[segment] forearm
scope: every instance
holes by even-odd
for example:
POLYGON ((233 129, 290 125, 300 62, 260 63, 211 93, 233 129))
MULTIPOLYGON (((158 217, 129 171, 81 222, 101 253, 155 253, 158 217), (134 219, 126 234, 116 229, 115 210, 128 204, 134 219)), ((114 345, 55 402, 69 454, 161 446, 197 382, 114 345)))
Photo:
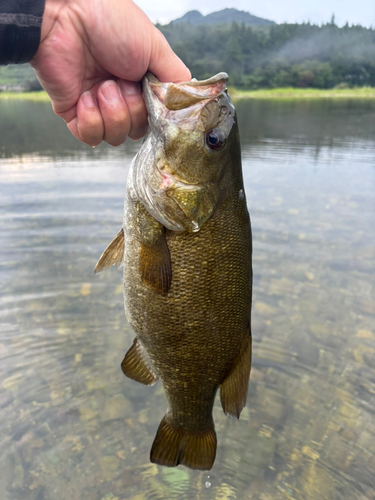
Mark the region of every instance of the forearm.
POLYGON ((29 62, 36 52, 39 46, 43 16, 45 0, 0 0, 0 65, 14 63, 15 64, 29 62))

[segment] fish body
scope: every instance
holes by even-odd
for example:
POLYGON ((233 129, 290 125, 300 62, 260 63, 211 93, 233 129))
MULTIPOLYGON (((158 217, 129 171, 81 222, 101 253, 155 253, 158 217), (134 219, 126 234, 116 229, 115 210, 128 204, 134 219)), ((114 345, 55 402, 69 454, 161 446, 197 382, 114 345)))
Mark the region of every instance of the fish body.
POLYGON ((126 315, 136 334, 136 339, 123 360, 122 369, 127 376, 150 386, 161 378, 170 406, 159 427, 151 452, 151 462, 173 467, 180 463, 194 469, 211 469, 215 458, 216 438, 212 413, 215 396, 219 387, 224 412, 238 418, 246 400, 251 361, 251 333, 250 324, 252 281, 251 254, 251 230, 242 177, 240 145, 234 108, 226 91, 227 75, 222 73, 204 82, 194 81, 177 85, 160 83, 151 75, 146 76, 143 83, 145 100, 149 115, 149 131, 131 167, 127 184, 123 229, 103 254, 101 268, 123 259, 124 269, 124 298, 126 315))

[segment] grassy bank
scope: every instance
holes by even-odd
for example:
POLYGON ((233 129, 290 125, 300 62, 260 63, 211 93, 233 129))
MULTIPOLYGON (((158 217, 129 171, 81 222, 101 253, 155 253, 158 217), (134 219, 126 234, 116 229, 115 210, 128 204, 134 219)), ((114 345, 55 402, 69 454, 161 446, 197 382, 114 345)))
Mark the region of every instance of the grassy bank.
POLYGON ((288 88, 262 89, 251 91, 232 88, 229 89, 231 97, 235 99, 249 98, 254 99, 314 99, 327 98, 338 99, 342 98, 349 99, 375 99, 375 87, 361 87, 363 88, 341 89, 326 89, 304 88, 288 88))
MULTIPOLYGON (((342 98, 349 99, 375 99, 375 87, 367 87, 347 89, 325 89, 303 88, 285 88, 250 90, 242 90, 231 87, 229 90, 231 97, 235 99, 244 99, 248 98, 255 99, 314 99, 327 98, 338 99, 342 98)), ((0 92, 0 100, 14 99, 21 100, 44 101, 49 101, 48 95, 44 92, 0 92)))
POLYGON ((41 91, 39 92, 0 92, 0 100, 20 100, 39 101, 43 101, 48 102, 49 98, 46 92, 41 91))

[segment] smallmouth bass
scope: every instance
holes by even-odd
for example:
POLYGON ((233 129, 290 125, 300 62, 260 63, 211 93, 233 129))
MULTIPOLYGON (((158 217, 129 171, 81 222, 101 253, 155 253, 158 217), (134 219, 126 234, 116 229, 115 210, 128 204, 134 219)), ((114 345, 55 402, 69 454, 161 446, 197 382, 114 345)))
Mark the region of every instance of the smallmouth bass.
POLYGON ((161 378, 170 406, 160 425, 151 450, 150 461, 165 466, 184 465, 193 469, 209 470, 214 463, 216 451, 216 436, 212 414, 215 396, 219 386, 221 403, 225 413, 238 418, 246 402, 251 363, 251 310, 252 276, 251 258, 252 250, 251 228, 243 185, 239 136, 235 111, 226 90, 227 74, 221 73, 207 80, 176 84, 159 82, 153 75, 147 74, 143 81, 143 93, 149 116, 149 130, 138 153, 132 163, 128 176, 123 227, 99 259, 95 272, 99 272, 115 264, 124 266, 123 284, 126 315, 137 335, 121 366, 126 376, 149 386, 161 378))

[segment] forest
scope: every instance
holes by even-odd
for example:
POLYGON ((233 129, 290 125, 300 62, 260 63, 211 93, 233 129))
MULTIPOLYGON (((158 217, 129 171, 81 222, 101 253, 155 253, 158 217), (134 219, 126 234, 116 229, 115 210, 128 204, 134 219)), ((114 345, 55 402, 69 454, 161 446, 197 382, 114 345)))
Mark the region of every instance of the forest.
POLYGON ((230 75, 230 84, 238 88, 249 89, 287 87, 340 88, 364 86, 375 86, 375 29, 348 25, 339 28, 335 23, 333 15, 331 22, 321 26, 309 24, 283 24, 267 26, 248 26, 234 22, 230 24, 195 26, 189 23, 173 23, 157 26, 165 36, 175 51, 191 70, 194 77, 202 79, 224 70, 230 75))
MULTIPOLYGON (((241 22, 197 25, 192 22, 180 22, 186 18, 204 17, 198 12, 194 11, 167 25, 157 25, 175 51, 191 70, 194 78, 203 79, 222 71, 227 72, 230 76, 230 85, 243 89, 291 87, 320 88, 324 89, 371 86, 375 88, 375 29, 348 25, 337 27, 333 16, 330 22, 321 26, 309 24, 275 24, 270 21, 254 18, 258 24, 248 24, 241 22)), ((15 90, 34 90, 41 89, 32 70, 29 65, 0 67, 0 88, 4 90, 13 86, 15 90)), ((237 20, 240 12, 233 9, 226 9, 222 14, 228 16, 228 11, 233 11, 237 20)), ((253 17, 244 12, 243 19, 247 22, 256 22, 244 16, 253 17)), ((220 12, 211 15, 217 17, 220 12)))

